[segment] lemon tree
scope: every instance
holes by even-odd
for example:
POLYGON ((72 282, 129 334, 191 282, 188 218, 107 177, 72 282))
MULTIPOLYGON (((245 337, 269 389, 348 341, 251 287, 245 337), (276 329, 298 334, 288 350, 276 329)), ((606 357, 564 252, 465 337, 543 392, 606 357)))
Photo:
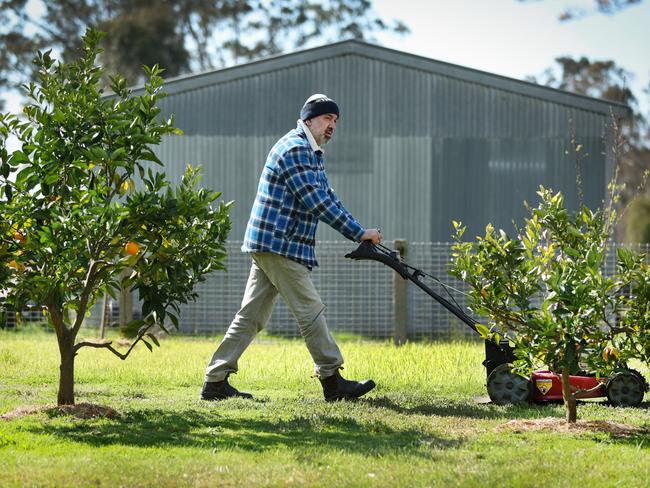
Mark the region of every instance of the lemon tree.
POLYGON ((55 62, 48 53, 39 53, 35 61, 38 71, 38 81, 25 87, 29 99, 22 118, 5 114, 0 116, 0 285, 8 304, 18 310, 28 301, 45 306, 48 323, 55 329, 61 357, 58 404, 74 404, 74 357, 81 347, 105 348, 125 360, 134 346, 140 342, 150 349, 159 343, 149 330, 154 326, 178 325, 180 305, 196 298, 194 286, 213 270, 222 269, 226 253, 224 243, 230 229, 229 204, 219 199, 220 194, 199 187, 200 171, 189 166, 179 184, 172 188, 163 172, 152 170, 162 164, 153 151, 163 135, 177 133, 172 119, 160 121, 157 103, 164 95, 159 68, 146 68, 148 78, 143 95, 135 96, 127 88, 123 77, 111 77, 112 97, 105 97, 101 89, 102 69, 95 64, 101 32, 90 29, 84 37, 84 51, 78 60, 67 64, 55 62), (128 324, 123 333, 134 339, 130 350, 123 354, 110 344, 77 341, 78 332, 90 309, 105 292, 115 296, 120 287, 132 286, 141 302, 142 318, 128 324), (20 141, 19 149, 9 152, 5 141, 11 133, 20 141))
POLYGON ((502 335, 509 333, 515 348, 515 369, 525 374, 542 365, 550 366, 562 374, 563 392, 569 423, 576 420, 576 397, 569 384, 569 375, 586 370, 608 375, 616 373, 632 358, 650 361, 650 270, 642 255, 621 247, 617 251, 616 271, 609 274, 604 273, 611 232, 617 214, 611 206, 595 211, 583 206, 574 214, 565 208, 563 195, 542 187, 539 192, 540 202, 514 237, 488 224, 484 235, 471 242, 462 241, 465 230, 461 223, 454 223, 456 230, 451 273, 469 284, 471 308, 490 322, 482 330, 502 335))

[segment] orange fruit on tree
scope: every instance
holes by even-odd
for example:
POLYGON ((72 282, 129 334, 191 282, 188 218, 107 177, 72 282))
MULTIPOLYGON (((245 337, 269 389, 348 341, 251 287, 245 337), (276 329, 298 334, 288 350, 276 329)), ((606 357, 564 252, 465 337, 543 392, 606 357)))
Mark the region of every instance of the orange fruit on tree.
POLYGON ((618 358, 620 354, 618 350, 614 347, 610 345, 604 348, 602 355, 604 360, 609 362, 609 358, 612 357, 616 359, 618 359, 618 358))
POLYGON ((26 239, 25 239, 24 235, 20 232, 16 231, 14 234, 14 236, 15 240, 21 243, 21 244, 25 242, 26 239))
POLYGON ((140 246, 137 242, 131 241, 130 241, 125 245, 124 249, 125 253, 131 255, 137 255, 140 251, 140 246))
POLYGON ((15 259, 13 260, 12 260, 8 263, 8 267, 15 269, 20 272, 24 271, 25 267, 22 263, 18 263, 15 259))

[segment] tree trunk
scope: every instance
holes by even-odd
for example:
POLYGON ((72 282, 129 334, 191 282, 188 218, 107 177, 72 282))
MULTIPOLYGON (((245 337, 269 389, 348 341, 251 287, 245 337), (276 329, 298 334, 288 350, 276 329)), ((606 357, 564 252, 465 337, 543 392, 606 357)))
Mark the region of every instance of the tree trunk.
POLYGON ((74 405, 75 401, 74 394, 74 362, 75 358, 74 343, 74 335, 68 332, 64 336, 59 338, 59 345, 61 362, 60 363, 60 374, 59 387, 57 401, 58 405, 74 405))
POLYGON ((575 423, 577 419, 577 414, 576 399, 575 395, 571 390, 569 379, 570 371, 566 367, 562 369, 562 388, 565 408, 566 410, 566 421, 569 423, 575 423))

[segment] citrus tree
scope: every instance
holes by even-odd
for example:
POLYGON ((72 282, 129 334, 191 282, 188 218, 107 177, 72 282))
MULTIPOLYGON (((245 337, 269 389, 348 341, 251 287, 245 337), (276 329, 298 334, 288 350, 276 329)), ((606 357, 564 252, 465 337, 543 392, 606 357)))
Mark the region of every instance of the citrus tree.
POLYGON ((642 255, 623 248, 617 250, 616 271, 610 274, 604 272, 611 231, 616 215, 611 206, 595 211, 583 206, 574 214, 565 209, 563 195, 541 187, 538 193, 541 199, 539 206, 530 209, 530 216, 516 236, 512 237, 488 224, 485 235, 472 242, 463 242, 464 227, 459 223, 454 223, 456 230, 451 273, 469 285, 471 308, 490 322, 482 328, 485 335, 508 335, 515 347, 514 370, 528 376, 536 366, 546 365, 561 373, 568 422, 576 422, 576 392, 570 388, 569 375, 585 370, 608 376, 627 371, 624 366, 632 358, 650 361, 650 270, 642 255))
POLYGON ((82 347, 105 348, 124 360, 139 341, 151 350, 158 342, 150 330, 154 326, 178 325, 180 305, 196 298, 193 288, 210 271, 223 268, 222 262, 226 255, 224 243, 230 228, 229 205, 218 199, 221 194, 198 188, 200 173, 189 165, 179 185, 172 189, 164 173, 152 170, 161 164, 153 150, 165 134, 179 133, 171 119, 160 121, 157 102, 164 96, 159 68, 145 68, 148 78, 143 95, 135 96, 127 88, 123 77, 111 77, 113 96, 104 97, 100 86, 103 70, 95 64, 101 32, 89 29, 83 38, 84 52, 78 60, 67 64, 53 61, 49 53, 39 53, 35 60, 38 70, 38 81, 25 87, 29 100, 22 119, 8 114, 0 115, 0 289, 4 289, 7 303, 18 311, 28 302, 44 306, 49 324, 55 329, 61 358, 58 404, 74 404, 74 360, 82 347), (129 323, 123 332, 135 340, 124 354, 107 342, 77 341, 78 333, 90 309, 105 292, 114 296, 122 287, 132 287, 141 301, 142 317, 129 323), (6 142, 11 133, 19 140, 19 149, 9 153, 6 142))

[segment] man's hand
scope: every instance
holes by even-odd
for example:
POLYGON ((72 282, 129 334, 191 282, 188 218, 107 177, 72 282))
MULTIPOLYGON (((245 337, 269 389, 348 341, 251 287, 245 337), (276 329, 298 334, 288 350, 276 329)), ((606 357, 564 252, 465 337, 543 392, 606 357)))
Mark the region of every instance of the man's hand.
POLYGON ((367 240, 371 241, 375 245, 380 243, 382 239, 382 237, 381 233, 379 229, 366 229, 361 239, 363 241, 367 240))

